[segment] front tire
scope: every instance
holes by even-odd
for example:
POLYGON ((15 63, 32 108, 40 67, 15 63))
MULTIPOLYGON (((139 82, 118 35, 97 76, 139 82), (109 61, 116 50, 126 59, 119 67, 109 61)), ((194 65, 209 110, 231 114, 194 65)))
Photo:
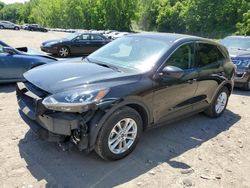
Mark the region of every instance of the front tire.
POLYGON ((70 51, 68 47, 64 46, 60 47, 58 49, 58 56, 64 58, 69 56, 70 55, 70 51))
POLYGON ((20 30, 20 28, 18 27, 14 27, 14 30, 20 30))
POLYGON ((101 157, 106 160, 118 160, 123 158, 129 154, 133 151, 142 133, 143 128, 142 121, 141 117, 137 111, 129 107, 123 107, 112 114, 104 123, 102 128, 99 133, 96 143, 95 150, 97 154, 101 157))
POLYGON ((223 87, 217 94, 214 100, 211 104, 210 106, 205 112, 206 115, 212 118, 216 118, 221 116, 224 112, 227 106, 229 97, 229 91, 227 87, 223 87))

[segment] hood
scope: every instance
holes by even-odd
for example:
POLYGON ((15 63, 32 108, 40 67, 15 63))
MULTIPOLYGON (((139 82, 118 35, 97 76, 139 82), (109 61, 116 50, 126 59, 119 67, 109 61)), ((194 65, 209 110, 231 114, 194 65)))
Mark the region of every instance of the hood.
POLYGON ((240 57, 244 56, 242 57, 246 56, 250 57, 250 51, 248 50, 242 50, 234 49, 230 49, 228 50, 231 58, 235 58, 240 56, 240 57))
POLYGON ((140 76, 134 72, 119 72, 109 68, 98 65, 93 63, 73 62, 62 62, 64 63, 59 63, 47 65, 40 66, 25 73, 24 76, 26 80, 27 80, 39 88, 47 92, 52 94, 80 87, 82 87, 87 90, 89 89, 102 88, 109 88, 117 85, 135 82, 137 82, 140 76))
POLYGON ((55 44, 60 43, 68 40, 64 38, 61 39, 59 39, 49 40, 42 43, 42 46, 46 45, 50 43, 53 44, 54 43, 55 44))

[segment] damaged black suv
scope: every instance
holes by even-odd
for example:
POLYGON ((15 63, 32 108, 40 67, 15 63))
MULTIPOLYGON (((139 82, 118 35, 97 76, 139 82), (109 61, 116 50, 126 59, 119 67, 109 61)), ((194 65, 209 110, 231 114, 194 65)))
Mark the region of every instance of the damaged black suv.
POLYGON ((81 62, 60 63, 38 67, 24 74, 26 82, 17 83, 17 96, 20 112, 27 121, 31 128, 42 138, 51 141, 62 143, 75 143, 80 150, 90 151, 94 149, 103 159, 110 160, 121 159, 130 153, 135 147, 144 130, 175 121, 187 116, 204 111, 209 117, 218 117, 224 112, 233 87, 233 77, 235 70, 227 51, 222 45, 209 40, 193 36, 174 34, 156 34, 150 33, 130 35, 116 40, 107 45, 90 55, 81 62))

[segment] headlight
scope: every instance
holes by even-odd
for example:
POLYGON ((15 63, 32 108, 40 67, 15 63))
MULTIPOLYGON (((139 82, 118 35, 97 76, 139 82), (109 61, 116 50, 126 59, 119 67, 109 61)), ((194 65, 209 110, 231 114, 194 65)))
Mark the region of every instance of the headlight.
POLYGON ((59 93, 46 97, 42 102, 45 107, 51 110, 66 112, 83 112, 88 110, 89 109, 89 105, 99 101, 108 93, 109 89, 100 89, 102 90, 88 91, 76 90, 72 91, 68 91, 60 93, 59 93))

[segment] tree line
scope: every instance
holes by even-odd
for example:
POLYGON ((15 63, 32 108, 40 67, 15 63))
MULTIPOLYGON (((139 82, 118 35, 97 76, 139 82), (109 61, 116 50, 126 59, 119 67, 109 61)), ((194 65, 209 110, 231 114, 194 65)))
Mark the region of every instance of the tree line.
POLYGON ((129 31, 134 29, 148 31, 171 32, 193 34, 208 37, 218 38, 233 33, 245 35, 250 35, 250 4, 249 0, 31 0, 23 4, 19 3, 6 5, 0 2, 0 19, 12 21, 20 24, 27 23, 38 23, 46 27, 61 28, 96 29, 100 30, 105 29, 110 29, 122 31, 129 31))

